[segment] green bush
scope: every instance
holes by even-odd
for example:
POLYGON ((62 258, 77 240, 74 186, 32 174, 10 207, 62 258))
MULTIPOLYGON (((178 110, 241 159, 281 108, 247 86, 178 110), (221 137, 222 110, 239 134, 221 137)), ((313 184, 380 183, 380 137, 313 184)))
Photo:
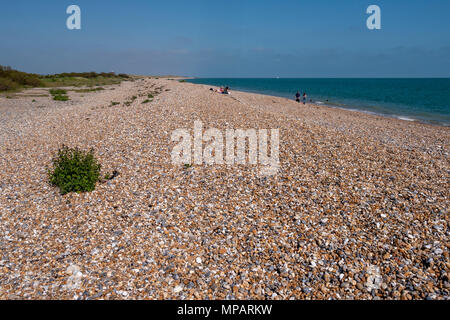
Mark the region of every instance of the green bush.
POLYGON ((53 100, 58 101, 66 101, 70 100, 68 96, 66 95, 55 95, 54 97, 53 95, 53 100))
POLYGON ((31 74, 15 70, 10 67, 0 66, 0 91, 14 90, 19 88, 22 86, 30 86, 34 87, 43 85, 37 74, 31 74))
POLYGON ((9 79, 5 78, 0 78, 0 91, 5 91, 14 90, 18 88, 19 86, 17 83, 9 79))
POLYGON ((41 76, 43 78, 59 78, 72 77, 93 78, 101 77, 108 78, 112 78, 117 77, 119 76, 112 72, 107 73, 101 72, 103 73, 89 72, 82 72, 80 73, 72 72, 70 73, 62 73, 53 75, 49 75, 41 76))
POLYGON ((80 93, 84 93, 93 92, 105 90, 103 87, 97 87, 99 88, 94 88, 84 89, 74 90, 75 92, 80 93))
POLYGON ((89 192, 94 190, 96 183, 99 179, 101 166, 100 165, 94 156, 92 148, 88 153, 77 148, 70 148, 63 145, 58 151, 57 156, 52 160, 53 168, 49 172, 49 179, 51 184, 58 187, 62 195, 72 192, 89 192))
POLYGON ((49 90, 50 94, 55 95, 62 95, 67 93, 67 91, 63 89, 53 89, 49 90))

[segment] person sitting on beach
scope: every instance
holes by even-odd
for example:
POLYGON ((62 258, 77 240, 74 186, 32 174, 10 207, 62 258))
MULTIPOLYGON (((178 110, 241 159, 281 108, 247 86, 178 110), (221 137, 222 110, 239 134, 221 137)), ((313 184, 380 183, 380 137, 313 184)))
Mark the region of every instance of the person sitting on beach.
POLYGON ((306 103, 307 96, 305 92, 303 94, 303 104, 307 104, 306 103))
POLYGON ((300 94, 298 90, 295 96, 296 98, 296 102, 298 102, 299 104, 300 100, 300 94))
POLYGON ((229 88, 228 86, 226 87, 225 88, 222 92, 222 94, 229 94, 229 90, 228 92, 229 88))

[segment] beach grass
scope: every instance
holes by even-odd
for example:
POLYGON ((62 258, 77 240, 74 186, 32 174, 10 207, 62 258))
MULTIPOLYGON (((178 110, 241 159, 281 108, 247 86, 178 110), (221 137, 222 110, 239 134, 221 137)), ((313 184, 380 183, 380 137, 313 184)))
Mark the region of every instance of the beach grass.
POLYGON ((71 99, 66 95, 54 95, 53 98, 53 100, 58 101, 67 101, 71 99))
MULTIPOLYGON (((133 80, 133 77, 126 74, 104 73, 89 72, 79 73, 64 73, 49 75, 41 75, 23 72, 15 70, 10 67, 0 66, 0 93, 11 93, 18 92, 24 89, 30 88, 45 87, 53 88, 60 87, 98 87, 106 85, 114 85, 119 84, 125 80, 133 80)), ((80 92, 88 92, 102 90, 104 89, 97 88, 93 89, 80 89, 80 92)))
POLYGON ((91 87, 109 85, 113 85, 121 83, 124 79, 120 77, 106 77, 100 76, 92 78, 78 77, 74 77, 70 76, 68 77, 52 77, 41 79, 45 87, 84 87, 82 86, 91 87))
POLYGON ((95 88, 90 88, 84 89, 72 90, 75 92, 80 93, 84 93, 100 91, 105 90, 103 87, 99 87, 95 88))
POLYGON ((67 91, 63 89, 53 89, 49 90, 50 94, 55 95, 62 95, 67 93, 67 91))

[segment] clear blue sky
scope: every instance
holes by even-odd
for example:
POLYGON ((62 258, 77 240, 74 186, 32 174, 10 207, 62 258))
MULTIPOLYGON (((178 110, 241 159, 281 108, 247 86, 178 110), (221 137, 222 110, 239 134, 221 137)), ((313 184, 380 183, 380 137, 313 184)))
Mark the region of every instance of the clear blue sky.
POLYGON ((1 2, 0 11, 0 64, 35 73, 52 73, 68 71, 110 71, 140 74, 173 74, 206 77, 450 77, 450 0, 234 0, 222 1, 200 0, 161 1, 145 0, 57 0, 51 1, 17 0, 1 2), (382 30, 371 31, 366 28, 366 8, 371 4, 380 5, 382 12, 382 30), (82 30, 71 31, 66 28, 66 8, 72 4, 80 5, 82 12, 82 30))

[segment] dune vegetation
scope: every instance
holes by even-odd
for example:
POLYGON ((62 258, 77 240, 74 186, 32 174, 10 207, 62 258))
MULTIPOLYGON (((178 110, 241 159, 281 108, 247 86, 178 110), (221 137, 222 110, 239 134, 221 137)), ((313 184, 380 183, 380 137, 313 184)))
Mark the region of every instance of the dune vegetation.
POLYGON ((90 87, 106 85, 118 84, 124 80, 133 80, 133 78, 126 74, 116 74, 112 72, 108 73, 85 72, 81 73, 64 73, 48 75, 42 75, 24 72, 12 69, 11 67, 0 65, 0 92, 16 92, 26 88, 43 87, 48 87, 52 88, 57 87, 67 87, 71 86, 80 87, 86 86, 90 87))

